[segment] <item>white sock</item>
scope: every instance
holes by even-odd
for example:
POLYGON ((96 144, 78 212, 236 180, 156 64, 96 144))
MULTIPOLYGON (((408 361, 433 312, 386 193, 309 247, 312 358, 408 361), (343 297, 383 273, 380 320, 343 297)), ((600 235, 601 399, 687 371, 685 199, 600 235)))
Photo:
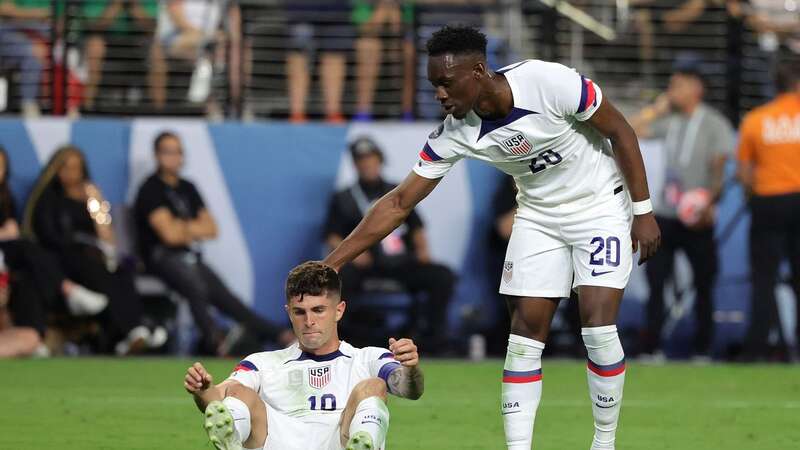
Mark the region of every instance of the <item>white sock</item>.
POLYGON ((251 417, 249 409, 245 403, 239 399, 234 397, 226 397, 221 401, 228 409, 232 416, 234 421, 234 426, 240 440, 243 443, 249 438, 251 430, 251 417))
POLYGON ((509 338, 506 358, 504 366, 502 386, 502 406, 501 411, 503 419, 507 446, 509 450, 531 450, 533 430, 536 412, 541 398, 542 384, 541 356, 545 347, 544 343, 517 335, 511 334, 509 338))
POLYGON ((355 433, 363 431, 368 433, 373 438, 373 443, 378 449, 383 448, 385 439, 388 432, 390 415, 386 403, 379 397, 373 396, 363 400, 358 404, 352 421, 349 427, 349 436, 353 436, 355 433))
POLYGON ((589 391, 595 426, 595 431, 591 450, 613 450, 615 446, 615 434, 618 422, 622 399, 625 374, 625 358, 615 325, 587 328, 582 328, 582 337, 588 353, 588 360, 587 370, 589 391))

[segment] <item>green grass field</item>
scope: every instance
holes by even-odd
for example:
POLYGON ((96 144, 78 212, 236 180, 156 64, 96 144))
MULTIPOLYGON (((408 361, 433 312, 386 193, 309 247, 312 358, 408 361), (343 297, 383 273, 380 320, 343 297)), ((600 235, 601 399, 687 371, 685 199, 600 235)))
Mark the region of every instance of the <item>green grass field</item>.
MULTIPOLYGON (((12 450, 163 449, 209 449, 198 412, 182 387, 183 374, 190 361, 173 359, 52 359, 0 362, 0 383, 3 401, 0 411, 0 449, 12 450)), ((656 367, 630 364, 617 443, 618 450, 693 449, 726 449, 781 450, 800 449, 800 368, 785 366, 697 366, 677 364, 656 367)), ((504 449, 501 418, 498 413, 500 360, 476 364, 465 362, 431 361, 426 362, 426 393, 420 401, 391 400, 392 421, 388 444, 390 450, 421 449, 504 449)), ((591 414, 586 389, 584 365, 577 362, 545 361, 544 394, 537 418, 534 448, 546 450, 588 449, 592 431, 591 414)), ((223 379, 235 364, 232 360, 206 361, 216 379, 223 379)))

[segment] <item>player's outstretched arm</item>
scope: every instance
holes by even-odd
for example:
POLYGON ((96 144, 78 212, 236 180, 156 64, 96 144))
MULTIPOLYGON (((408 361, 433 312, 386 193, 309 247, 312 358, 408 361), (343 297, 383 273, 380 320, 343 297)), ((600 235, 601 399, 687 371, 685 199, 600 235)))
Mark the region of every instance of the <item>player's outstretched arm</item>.
POLYGON ((212 376, 204 367, 201 363, 196 362, 188 368, 184 380, 184 387, 188 393, 192 394, 196 404, 200 411, 204 411, 209 403, 213 401, 220 401, 224 399, 227 385, 234 381, 227 380, 218 385, 214 385, 212 376))
POLYGON ((387 385, 390 393, 396 396, 413 400, 420 398, 424 391, 424 377, 422 371, 419 367, 419 357, 416 346, 411 339, 404 338, 397 340, 390 338, 389 343, 389 348, 394 355, 395 360, 401 364, 400 368, 393 371, 389 376, 387 380, 387 385))
MULTIPOLYGON (((588 121, 592 126, 611 141, 617 163, 625 179, 633 202, 647 201, 650 197, 645 169, 636 134, 624 117, 607 99, 603 98, 601 105, 588 121)), ((632 231, 633 252, 641 248, 639 261, 640 265, 652 256, 660 246, 660 231, 653 213, 637 214, 635 210, 632 231)))
POLYGON ((323 262, 331 266, 337 271, 342 267, 371 246, 385 237, 396 228, 400 226, 418 203, 426 197, 436 186, 441 179, 430 179, 422 177, 412 172, 400 185, 379 199, 349 236, 326 257, 323 262))

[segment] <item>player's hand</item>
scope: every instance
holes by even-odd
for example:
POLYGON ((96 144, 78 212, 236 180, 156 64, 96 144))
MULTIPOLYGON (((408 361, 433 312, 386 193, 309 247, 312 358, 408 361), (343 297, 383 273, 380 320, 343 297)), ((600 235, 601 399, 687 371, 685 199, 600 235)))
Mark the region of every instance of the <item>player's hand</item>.
POLYGON ((184 380, 184 386, 188 393, 195 395, 200 395, 212 386, 213 386, 213 378, 211 374, 207 372, 207 371, 201 363, 196 362, 187 369, 187 373, 184 380))
POLYGON ((642 264, 655 254, 661 243, 661 234, 653 212, 648 214, 638 215, 634 216, 631 233, 633 249, 634 254, 639 249, 640 255, 638 262, 638 266, 642 264))
POLYGON ((411 339, 405 338, 398 340, 391 338, 389 340, 389 350, 394 354, 394 359, 406 367, 416 367, 419 363, 419 357, 417 347, 411 339))

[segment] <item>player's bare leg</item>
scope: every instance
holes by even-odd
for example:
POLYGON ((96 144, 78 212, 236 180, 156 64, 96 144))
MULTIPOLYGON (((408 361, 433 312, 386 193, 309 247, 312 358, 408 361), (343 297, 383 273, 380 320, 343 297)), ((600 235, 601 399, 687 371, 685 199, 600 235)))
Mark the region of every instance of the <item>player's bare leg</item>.
POLYGON ((264 447, 268 433, 266 408, 262 400, 254 390, 237 383, 226 386, 225 397, 222 401, 211 402, 205 410, 205 426, 212 443, 220 450, 239 449, 260 449, 264 447), (226 430, 225 425, 229 420, 236 431, 235 443, 226 430), (236 443, 241 443, 237 448, 236 443))
POLYGON ((541 398, 542 386, 541 358, 550 329, 551 322, 557 308, 559 299, 520 297, 508 296, 507 301, 511 318, 511 328, 502 381, 502 412, 507 446, 509 450, 530 450, 536 413, 541 398))
POLYGON ((605 287, 589 286, 580 286, 579 291, 579 302, 583 340, 587 350, 588 362, 587 371, 590 399, 594 418, 595 430, 591 450, 607 450, 615 448, 615 436, 621 405, 625 374, 625 358, 615 325, 623 290, 605 287))
POLYGON ((389 421, 389 412, 386 405, 387 391, 386 382, 380 378, 369 378, 358 383, 354 388, 348 399, 348 403, 343 411, 340 426, 340 440, 346 450, 376 450, 382 448, 388 431, 389 421))

